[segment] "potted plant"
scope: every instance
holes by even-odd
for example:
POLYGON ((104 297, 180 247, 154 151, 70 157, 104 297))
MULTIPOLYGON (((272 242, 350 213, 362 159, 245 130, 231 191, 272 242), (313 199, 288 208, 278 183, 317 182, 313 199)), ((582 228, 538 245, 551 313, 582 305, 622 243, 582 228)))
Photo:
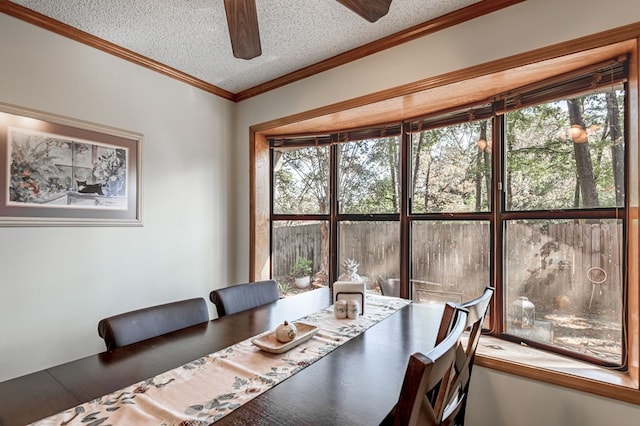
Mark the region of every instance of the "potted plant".
POLYGON ((301 289, 307 288, 310 284, 310 275, 312 271, 312 261, 304 257, 300 257, 293 266, 291 272, 295 279, 295 286, 301 289))

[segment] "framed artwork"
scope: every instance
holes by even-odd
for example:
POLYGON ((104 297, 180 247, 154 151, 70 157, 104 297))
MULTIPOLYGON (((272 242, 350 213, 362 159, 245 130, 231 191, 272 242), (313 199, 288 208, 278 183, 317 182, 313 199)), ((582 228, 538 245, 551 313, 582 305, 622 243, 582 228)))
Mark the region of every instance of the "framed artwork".
POLYGON ((141 226, 141 134, 25 109, 0 103, 0 167, 4 168, 0 176, 0 226, 141 226))

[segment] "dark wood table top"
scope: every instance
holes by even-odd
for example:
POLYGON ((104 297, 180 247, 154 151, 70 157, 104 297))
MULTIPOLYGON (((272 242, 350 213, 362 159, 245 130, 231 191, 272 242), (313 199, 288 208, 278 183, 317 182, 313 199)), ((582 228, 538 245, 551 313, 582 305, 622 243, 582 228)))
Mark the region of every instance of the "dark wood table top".
MULTIPOLYGON (((425 352, 432 348, 441 312, 435 305, 410 304, 306 368, 221 419, 216 425, 276 424, 283 425, 326 424, 377 425, 392 408, 397 399, 409 354, 418 351, 425 352)), ((271 304, 217 319, 109 352, 104 352, 0 383, 0 425, 22 425, 48 416, 169 370, 273 328, 285 320, 293 320, 322 309, 332 304, 329 289, 320 289, 277 301, 271 304)))

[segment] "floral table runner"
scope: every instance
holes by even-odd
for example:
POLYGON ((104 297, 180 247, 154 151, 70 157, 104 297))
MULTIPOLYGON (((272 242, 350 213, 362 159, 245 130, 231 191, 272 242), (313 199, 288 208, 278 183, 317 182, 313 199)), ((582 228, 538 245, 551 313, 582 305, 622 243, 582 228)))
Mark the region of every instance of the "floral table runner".
POLYGON ((33 425, 92 425, 107 424, 164 425, 173 424, 204 425, 212 423, 311 364, 411 302, 404 299, 367 294, 364 314, 355 319, 336 319, 332 306, 296 320, 317 326, 319 330, 312 338, 281 354, 265 352, 253 345, 250 338, 179 367, 36 422, 33 425))

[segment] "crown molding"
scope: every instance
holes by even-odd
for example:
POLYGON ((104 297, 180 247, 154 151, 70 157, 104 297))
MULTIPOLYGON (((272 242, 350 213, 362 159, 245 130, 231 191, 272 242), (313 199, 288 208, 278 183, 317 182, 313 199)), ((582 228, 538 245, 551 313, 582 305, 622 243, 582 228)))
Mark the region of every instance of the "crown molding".
POLYGON ((425 22, 338 55, 237 93, 233 93, 171 67, 56 20, 7 0, 0 0, 0 12, 53 32, 146 68, 157 72, 228 100, 239 102, 314 75, 410 41, 527 0, 484 0, 464 8, 425 22))

